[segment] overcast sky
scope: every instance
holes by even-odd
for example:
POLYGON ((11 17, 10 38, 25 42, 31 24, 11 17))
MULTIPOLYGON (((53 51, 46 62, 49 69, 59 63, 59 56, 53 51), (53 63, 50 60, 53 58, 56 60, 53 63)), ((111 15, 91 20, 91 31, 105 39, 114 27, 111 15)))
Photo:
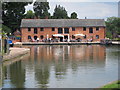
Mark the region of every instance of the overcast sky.
MULTIPOLYGON (((50 12, 52 16, 53 14, 53 12, 56 5, 60 5, 64 7, 65 7, 65 8, 67 11, 68 13, 68 15, 69 17, 72 12, 76 12, 78 14, 78 18, 81 19, 82 19, 86 17, 90 19, 106 19, 107 17, 116 16, 117 18, 118 14, 118 1, 120 0, 47 0, 49 3, 50 8, 49 12, 50 12)), ((31 10, 33 10, 33 5, 29 5, 26 7, 26 11, 31 10)))

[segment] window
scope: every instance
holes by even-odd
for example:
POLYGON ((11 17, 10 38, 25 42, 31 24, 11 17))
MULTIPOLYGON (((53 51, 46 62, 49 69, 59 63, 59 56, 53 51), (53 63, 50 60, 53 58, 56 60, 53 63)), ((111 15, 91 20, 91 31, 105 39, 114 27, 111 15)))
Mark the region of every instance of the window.
POLYGON ((55 28, 52 28, 52 31, 55 31, 55 28))
POLYGON ((37 34, 37 28, 34 28, 34 34, 37 34))
POLYGON ((42 35, 39 37, 42 39, 45 37, 42 35))
POLYGON ((89 29, 89 33, 93 33, 93 28, 91 26, 89 29))
POLYGON ((64 28, 64 33, 67 34, 69 33, 69 28, 64 28))
POLYGON ((76 36, 72 35, 72 39, 75 39, 75 37, 76 36))
POLYGON ((85 34, 84 38, 85 40, 87 36, 85 34))
POLYGON ((72 27, 72 31, 75 31, 75 27, 72 27))
POLYGON ((31 39, 31 36, 29 34, 28 39, 31 39))
POLYGON ((63 32, 62 28, 58 28, 58 33, 60 34, 64 33, 63 32))
POLYGON ((99 35, 96 35, 96 39, 99 39, 99 35))
POLYGON ((22 39, 20 37, 16 37, 17 41, 18 40, 22 39))
POLYGON ((37 36, 34 36, 34 40, 37 40, 37 36))
POLYGON ((99 31, 99 27, 96 27, 96 31, 99 31))
POLYGON ((44 28, 40 28, 40 31, 44 31, 44 28))
POLYGON ((28 28, 29 33, 31 30, 31 28, 28 28))
POLYGON ((83 27, 83 31, 86 31, 86 27, 83 27))

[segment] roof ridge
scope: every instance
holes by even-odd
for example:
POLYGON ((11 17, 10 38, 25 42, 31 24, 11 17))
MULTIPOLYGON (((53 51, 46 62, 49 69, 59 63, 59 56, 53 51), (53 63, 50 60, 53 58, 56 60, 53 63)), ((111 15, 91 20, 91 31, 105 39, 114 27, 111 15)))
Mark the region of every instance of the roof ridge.
POLYGON ((21 19, 24 20, 105 20, 103 19, 21 19))
POLYGON ((105 26, 105 20, 103 19, 23 19, 21 23, 21 27, 73 27, 88 26, 105 26))

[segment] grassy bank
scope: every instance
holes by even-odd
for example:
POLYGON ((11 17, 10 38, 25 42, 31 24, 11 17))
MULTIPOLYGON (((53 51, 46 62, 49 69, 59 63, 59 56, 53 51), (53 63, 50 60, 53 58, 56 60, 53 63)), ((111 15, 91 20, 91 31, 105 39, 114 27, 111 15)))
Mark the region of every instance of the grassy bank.
POLYGON ((117 90, 119 88, 120 90, 120 79, 119 81, 115 81, 105 85, 102 87, 100 87, 104 89, 105 88, 111 88, 111 89, 112 90, 112 88, 116 88, 117 90))

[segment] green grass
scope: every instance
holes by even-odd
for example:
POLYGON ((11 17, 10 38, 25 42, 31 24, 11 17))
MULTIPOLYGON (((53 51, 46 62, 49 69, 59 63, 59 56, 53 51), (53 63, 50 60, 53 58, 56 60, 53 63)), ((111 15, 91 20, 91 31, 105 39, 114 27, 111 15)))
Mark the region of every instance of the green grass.
POLYGON ((105 85, 102 87, 101 88, 105 89, 106 88, 110 88, 111 90, 116 89, 120 89, 120 81, 115 81, 109 84, 105 85))

